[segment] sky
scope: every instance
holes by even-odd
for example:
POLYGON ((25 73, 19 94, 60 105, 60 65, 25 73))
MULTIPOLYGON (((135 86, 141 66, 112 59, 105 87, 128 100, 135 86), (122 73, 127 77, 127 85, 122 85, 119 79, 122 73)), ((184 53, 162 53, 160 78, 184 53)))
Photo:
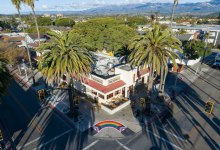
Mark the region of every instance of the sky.
MULTIPOLYGON (((99 7, 107 5, 119 5, 136 3, 155 2, 173 2, 173 0, 39 0, 35 2, 35 10, 38 11, 64 11, 69 10, 73 11, 84 10, 92 8, 99 7)), ((17 13, 17 12, 14 6, 12 5, 11 0, 0 0, 0 14, 10 14, 17 13)), ((179 0, 179 3, 196 2, 206 2, 211 0, 179 0)), ((31 11, 27 6, 23 5, 22 6, 21 12, 27 12, 31 11)))

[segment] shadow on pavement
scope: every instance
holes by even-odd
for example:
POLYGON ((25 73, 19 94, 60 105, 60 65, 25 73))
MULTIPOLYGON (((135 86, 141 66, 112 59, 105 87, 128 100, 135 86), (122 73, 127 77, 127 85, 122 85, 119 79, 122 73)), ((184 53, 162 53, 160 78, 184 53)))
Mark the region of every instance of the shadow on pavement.
MULTIPOLYGON (((58 149, 56 150, 65 149, 70 149, 79 150, 83 149, 83 145, 87 142, 88 138, 88 132, 82 132, 77 129, 65 116, 54 111, 48 106, 41 106, 37 96, 30 88, 26 91, 21 88, 13 79, 8 91, 8 95, 3 98, 3 102, 0 106, 1 119, 7 126, 11 134, 14 138, 14 142, 18 149, 32 149, 36 148, 41 149, 58 149)), ((94 118, 93 112, 90 113, 90 118, 94 118)))

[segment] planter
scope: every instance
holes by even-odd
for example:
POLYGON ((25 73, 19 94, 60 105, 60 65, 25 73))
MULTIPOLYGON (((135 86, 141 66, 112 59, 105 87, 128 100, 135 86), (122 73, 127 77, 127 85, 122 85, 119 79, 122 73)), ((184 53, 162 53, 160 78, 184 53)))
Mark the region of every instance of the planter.
POLYGON ((126 101, 125 101, 119 105, 107 105, 102 103, 101 105, 101 109, 102 109, 108 113, 111 114, 113 114, 119 111, 129 105, 130 105, 130 102, 132 101, 128 100, 126 101))

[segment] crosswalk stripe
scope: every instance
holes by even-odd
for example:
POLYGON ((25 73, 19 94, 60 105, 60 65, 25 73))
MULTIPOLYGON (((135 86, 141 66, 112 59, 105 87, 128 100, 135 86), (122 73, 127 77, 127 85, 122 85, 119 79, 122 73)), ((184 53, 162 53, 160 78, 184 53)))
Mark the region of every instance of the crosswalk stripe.
POLYGON ((172 143, 164 138, 154 133, 153 132, 146 129, 146 133, 147 132, 154 135, 154 136, 158 138, 164 142, 174 147, 179 150, 183 150, 183 149, 179 147, 173 143, 172 143))
POLYGON ((83 150, 87 150, 98 142, 100 141, 98 140, 97 140, 93 142, 84 148, 83 150))

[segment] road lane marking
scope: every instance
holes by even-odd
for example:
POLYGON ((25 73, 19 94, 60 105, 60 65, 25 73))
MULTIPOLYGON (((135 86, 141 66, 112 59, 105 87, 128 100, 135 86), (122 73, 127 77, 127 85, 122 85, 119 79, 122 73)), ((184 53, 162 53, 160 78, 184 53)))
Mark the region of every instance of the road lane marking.
POLYGON ((73 131, 73 129, 69 129, 71 130, 68 130, 57 136, 44 143, 40 145, 36 148, 32 149, 34 150, 37 150, 46 145, 58 139, 68 133, 72 131, 73 131))
POLYGON ((174 147, 179 150, 183 150, 183 149, 179 147, 173 143, 172 143, 164 138, 154 133, 153 132, 146 129, 146 133, 147 132, 154 135, 156 137, 166 143, 174 147))
POLYGON ((129 148, 117 140, 115 140, 118 144, 126 150, 131 150, 129 148))
POLYGON ((28 146, 29 145, 39 140, 45 136, 40 136, 42 137, 39 137, 21 146, 15 148, 20 149, 21 149, 28 146))
POLYGON ((15 101, 17 105, 21 108, 28 118, 31 119, 31 120, 30 124, 34 123, 33 124, 36 128, 39 133, 42 134, 43 133, 43 129, 42 126, 41 126, 36 122, 34 118, 32 118, 30 114, 23 105, 20 104, 18 99, 10 92, 12 91, 8 91, 9 93, 15 101))
POLYGON ((95 144, 99 142, 99 140, 97 140, 93 142, 84 148, 83 149, 83 150, 87 150, 91 147, 95 145, 95 144))
MULTIPOLYGON (((127 145, 140 135, 140 133, 137 134, 134 134, 136 135, 132 136, 133 137, 129 139, 125 144, 127 145)), ((120 147, 119 147, 115 150, 120 150, 122 148, 120 147)))
POLYGON ((155 127, 157 128, 164 131, 165 132, 169 134, 182 141, 184 141, 186 140, 181 137, 177 135, 176 134, 169 131, 158 126, 155 127))

